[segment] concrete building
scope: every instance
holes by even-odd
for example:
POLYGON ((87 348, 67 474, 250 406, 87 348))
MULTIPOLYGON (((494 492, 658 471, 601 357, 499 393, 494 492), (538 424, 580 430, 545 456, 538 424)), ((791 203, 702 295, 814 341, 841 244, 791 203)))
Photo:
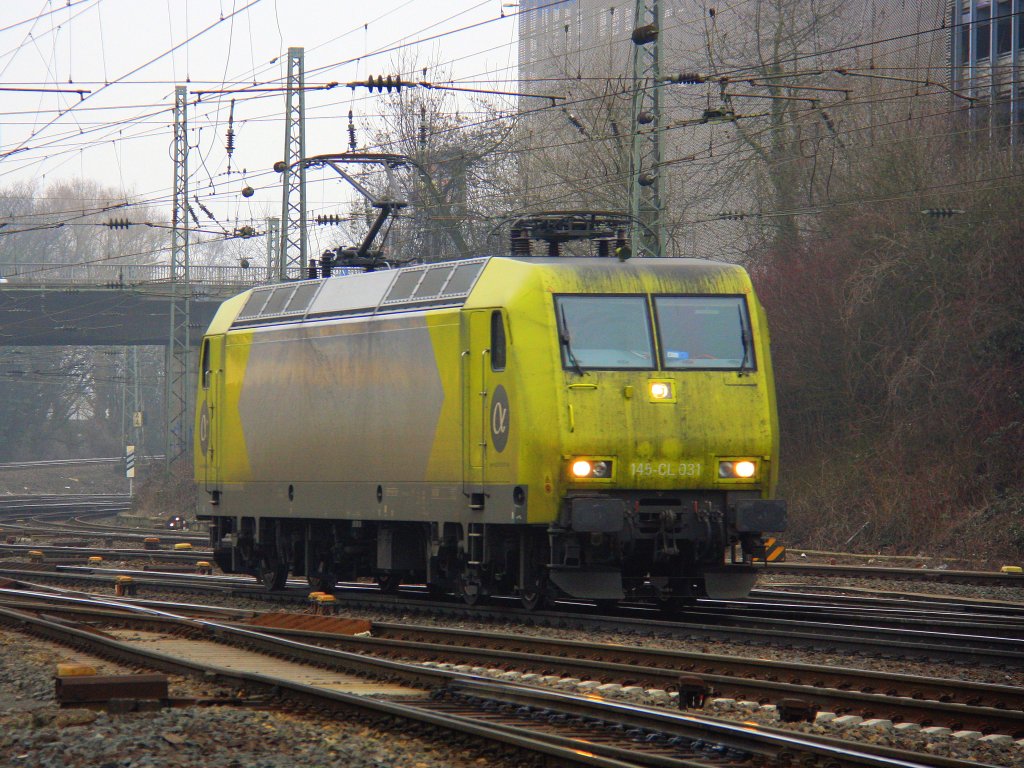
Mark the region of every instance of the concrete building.
MULTIPOLYGON (((703 83, 662 83, 662 112, 658 117, 670 249, 675 254, 737 259, 757 240, 778 235, 780 223, 820 204, 837 151, 847 165, 867 160, 872 148, 897 131, 933 133, 936 120, 954 129, 966 113, 976 124, 1020 122, 1020 95, 1015 73, 1024 32, 1024 0, 998 0, 993 24, 988 0, 783 0, 718 3, 713 0, 658 0, 662 18, 659 40, 662 80, 684 73, 703 75, 703 83)), ((520 0, 519 68, 521 92, 562 98, 522 98, 524 206, 625 208, 633 130, 630 108, 635 3, 628 0, 520 0)))

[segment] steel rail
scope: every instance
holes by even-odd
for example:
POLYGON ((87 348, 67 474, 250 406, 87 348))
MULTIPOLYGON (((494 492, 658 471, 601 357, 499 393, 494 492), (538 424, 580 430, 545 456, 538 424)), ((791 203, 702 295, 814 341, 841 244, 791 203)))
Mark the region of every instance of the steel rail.
MULTIPOLYGON (((642 636, 657 635, 682 639, 693 642, 726 641, 762 645, 798 646, 834 652, 851 651, 881 655, 886 657, 961 662, 967 659, 997 667, 1024 668, 1024 640, 1017 638, 843 625, 826 622, 775 621, 771 629, 751 621, 751 626, 729 626, 718 623, 655 619, 651 610, 637 612, 633 615, 598 616, 590 606, 559 606, 564 610, 531 612, 507 605, 498 607, 467 607, 455 602, 434 602, 421 595, 382 595, 372 585, 359 585, 356 589, 335 592, 345 605, 353 609, 416 612, 460 620, 491 621, 539 626, 572 626, 585 631, 602 630, 642 636)), ((296 605, 308 605, 309 587, 296 585, 282 591, 268 593, 256 584, 226 586, 205 581, 209 577, 185 579, 176 573, 173 577, 151 578, 138 586, 157 591, 190 591, 219 594, 226 599, 243 598, 296 605)), ((113 585, 114 571, 76 566, 73 573, 48 572, 26 569, 2 568, 0 574, 16 580, 73 580, 89 583, 113 585)))
MULTIPOLYGON (((46 557, 63 557, 74 556, 80 558, 95 556, 114 559, 146 560, 161 559, 172 561, 212 561, 212 551, 205 550, 143 549, 139 550, 97 547, 82 547, 38 544, 0 544, 0 557, 22 555, 34 551, 40 552, 46 557)), ((169 537, 165 543, 172 544, 177 542, 177 537, 169 537)))
MULTIPOLYGON (((728 696, 765 703, 794 697, 819 710, 889 719, 895 722, 917 722, 924 726, 939 725, 959 730, 1009 734, 1017 738, 1024 736, 1024 688, 838 668, 688 653, 484 633, 374 624, 377 632, 385 636, 356 637, 242 622, 232 624, 264 633, 361 654, 421 662, 443 658, 451 661, 483 663, 498 669, 571 677, 678 691, 683 676, 691 686, 696 681, 706 686, 707 696, 728 696), (434 636, 437 642, 414 639, 434 636)), ((74 615, 82 609, 71 608, 60 611, 74 615)), ((53 614, 62 609, 47 608, 53 614)))
MULTIPOLYGON (((831 765, 883 768, 959 768, 981 764, 927 755, 927 762, 912 753, 871 745, 854 744, 836 739, 805 736, 786 731, 661 710, 519 686, 495 683, 460 673, 439 672, 385 660, 369 660, 361 655, 320 648, 214 622, 177 617, 158 611, 146 611, 155 618, 176 619, 185 628, 198 629, 218 640, 240 641, 245 646, 322 664, 339 664, 348 671, 388 679, 400 677, 415 684, 436 688, 439 683, 445 688, 513 700, 527 707, 542 707, 545 713, 555 709, 578 716, 582 711, 592 718, 703 742, 709 739, 742 753, 771 754, 782 760, 796 752, 832 761, 831 765)), ((594 743, 577 741, 568 749, 539 735, 506 726, 497 729, 468 718, 432 712, 421 704, 396 704, 328 690, 262 674, 238 671, 181 659, 20 612, 0 608, 0 622, 36 632, 55 640, 102 648, 103 654, 122 660, 176 672, 212 674, 221 679, 335 703, 350 709, 371 711, 424 722, 557 757, 567 765, 694 765, 686 760, 650 763, 626 752, 620 754, 631 759, 629 763, 603 755, 594 755, 594 743)))
POLYGON ((772 575, 812 575, 816 577, 869 579, 889 579, 911 581, 926 581, 951 584, 968 584, 1001 585, 1024 588, 1024 574, 1010 574, 999 572, 991 572, 918 568, 787 563, 772 563, 761 568, 761 572, 772 575))
MULTIPOLYGON (((935 610, 937 605, 942 606, 941 610, 971 615, 999 612, 1014 617, 1024 617, 1024 603, 990 598, 902 592, 880 592, 876 589, 845 587, 824 587, 808 585, 799 585, 805 589, 821 590, 813 592, 799 592, 782 589, 755 589, 746 602, 750 604, 785 601, 814 607, 827 600, 846 606, 873 608, 877 606, 918 610, 926 612, 935 610)), ((1024 591, 1020 596, 1024 601, 1024 591)))
MULTIPOLYGON (((264 620, 252 623, 260 614, 251 610, 190 604, 175 604, 122 598, 118 603, 184 612, 194 619, 198 614, 217 616, 230 623, 285 637, 301 638, 319 645, 330 644, 349 646, 363 652, 385 652, 418 659, 457 654, 462 660, 480 660, 508 670, 514 661, 548 669, 561 668, 634 684, 640 680, 660 685, 667 691, 677 690, 680 676, 699 677, 710 684, 714 694, 728 695, 768 690, 778 695, 803 695, 816 703, 837 704, 845 711, 865 693, 866 706, 879 706, 879 690, 888 698, 899 697, 915 701, 886 701, 879 708, 890 712, 905 706, 909 711, 930 701, 943 705, 963 705, 967 710, 944 706, 955 717, 963 710, 990 719, 989 726, 1003 716, 1018 728, 1024 720, 1024 687, 855 669, 712 654, 455 629, 375 622, 373 637, 352 637, 291 626, 302 622, 304 614, 274 614, 271 618, 288 619, 289 626, 277 626, 264 620)), ((95 598, 81 598, 81 605, 47 606, 49 611, 73 616, 95 612, 95 598)), ((22 590, 0 590, 8 607, 38 608, 22 590)), ((106 614, 110 620, 125 618, 123 606, 106 614)), ((318 616, 306 617, 315 623, 318 616)))

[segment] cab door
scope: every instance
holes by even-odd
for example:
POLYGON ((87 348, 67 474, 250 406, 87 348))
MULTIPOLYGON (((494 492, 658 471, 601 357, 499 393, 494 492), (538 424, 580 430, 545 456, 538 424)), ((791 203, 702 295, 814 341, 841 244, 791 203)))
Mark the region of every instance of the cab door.
POLYGON ((509 464, 503 455, 512 429, 509 399, 505 384, 507 353, 506 321, 502 309, 468 310, 464 315, 464 337, 466 341, 462 355, 463 389, 463 431, 464 492, 470 499, 470 507, 476 509, 484 508, 488 484, 507 482, 509 464))
POLYGON ((222 462, 220 441, 224 391, 224 335, 205 336, 200 353, 200 376, 197 413, 195 454, 197 471, 196 480, 203 483, 206 491, 220 490, 222 462))

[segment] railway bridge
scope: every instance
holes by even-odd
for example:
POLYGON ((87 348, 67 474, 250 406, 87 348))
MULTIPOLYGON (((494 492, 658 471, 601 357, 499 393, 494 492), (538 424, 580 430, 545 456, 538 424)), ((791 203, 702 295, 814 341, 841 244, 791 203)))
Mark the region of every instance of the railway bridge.
MULTIPOLYGON (((168 346, 171 336, 171 306, 184 287, 182 282, 172 286, 170 265, 22 263, 0 267, 0 346, 122 345, 126 346, 149 345, 168 346)), ((195 347, 221 300, 254 286, 271 282, 266 267, 214 266, 191 265, 188 287, 190 302, 190 343, 195 347)))
MULTIPOLYGON (((191 453, 191 375, 195 368, 194 359, 204 331, 223 299, 257 285, 271 282, 268 269, 257 267, 189 265, 189 281, 172 281, 171 265, 91 263, 60 264, 50 263, 0 265, 0 347, 91 346, 163 346, 165 350, 164 383, 164 407, 165 459, 168 469, 172 462, 191 453), (188 324, 188 348, 184 348, 182 326, 188 324), (182 323, 182 298, 189 299, 182 323)), ((134 414, 130 445, 141 445, 142 414, 137 383, 138 370, 128 370, 131 382, 126 381, 126 408, 134 414)))

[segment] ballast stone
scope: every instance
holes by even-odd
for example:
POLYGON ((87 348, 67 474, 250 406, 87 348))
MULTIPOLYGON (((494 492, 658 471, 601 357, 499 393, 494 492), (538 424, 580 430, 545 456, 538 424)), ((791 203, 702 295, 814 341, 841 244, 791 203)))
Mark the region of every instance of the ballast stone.
POLYGON ((919 723, 911 722, 905 722, 894 725, 894 731, 901 733, 912 733, 919 732, 923 729, 919 723))
POLYGON ((985 743, 999 745, 1009 745, 1014 744, 1014 740, 1012 736, 1005 734, 989 734, 991 735, 982 736, 978 741, 985 743))
POLYGON ((859 725, 864 721, 864 718, 854 715, 844 715, 833 720, 832 724, 839 727, 849 727, 859 725))
POLYGON ((955 739, 975 741, 981 738, 983 734, 979 731, 965 730, 962 730, 951 733, 951 737, 955 739))

